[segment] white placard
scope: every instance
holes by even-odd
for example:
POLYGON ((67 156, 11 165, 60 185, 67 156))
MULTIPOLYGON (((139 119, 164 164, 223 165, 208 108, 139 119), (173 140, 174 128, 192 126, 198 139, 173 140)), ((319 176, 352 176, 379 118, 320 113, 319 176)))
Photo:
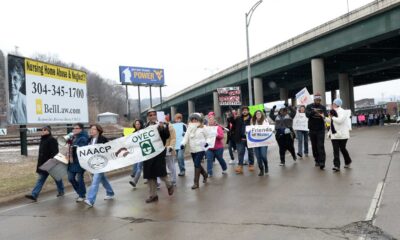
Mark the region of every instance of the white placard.
POLYGON ((308 126, 308 119, 305 114, 306 113, 301 113, 297 112, 293 120, 293 128, 294 130, 305 131, 309 131, 308 126))
POLYGON ((274 145, 277 143, 276 142, 274 134, 275 125, 252 125, 250 126, 246 126, 246 134, 247 144, 249 148, 259 147, 264 146, 269 146, 274 145))
POLYGON ((216 136, 217 136, 218 126, 206 126, 205 125, 204 130, 207 136, 206 142, 208 143, 208 146, 206 150, 210 148, 214 148, 215 144, 216 136))
POLYGON ((303 88, 300 92, 296 94, 296 97, 297 105, 302 105, 307 106, 307 105, 312 103, 311 95, 309 93, 307 89, 308 88, 303 88))
POLYGON ((165 118, 165 113, 161 111, 157 111, 157 121, 160 122, 165 122, 166 121, 165 118))
POLYGON ((0 136, 3 136, 7 135, 7 129, 5 128, 0 128, 0 136))
POLYGON ((352 124, 357 124, 357 116, 352 116, 352 122, 351 120, 352 124))
POLYGON ((125 167, 140 162, 148 160, 160 154, 165 148, 157 129, 158 125, 153 125, 127 136, 119 138, 104 144, 95 144, 77 148, 77 153, 81 167, 94 174, 99 173, 106 172, 125 167))

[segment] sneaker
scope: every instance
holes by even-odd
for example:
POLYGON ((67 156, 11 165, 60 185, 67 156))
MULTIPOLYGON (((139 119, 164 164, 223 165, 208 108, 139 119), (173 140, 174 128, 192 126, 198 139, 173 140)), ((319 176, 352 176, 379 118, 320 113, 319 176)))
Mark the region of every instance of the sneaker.
POLYGON ((248 162, 246 161, 244 161, 243 165, 248 165, 248 162))
POLYGON ((295 157, 294 156, 293 161, 296 161, 298 159, 295 157))
POLYGON ((254 167, 254 165, 249 165, 249 171, 252 172, 255 170, 254 167))
POLYGON ((324 170, 325 166, 326 165, 320 165, 320 169, 323 170, 324 170))
POLYGON ((282 163, 282 162, 278 165, 281 166, 285 166, 285 163, 282 163))
POLYGON ((26 197, 24 198, 27 198, 34 201, 35 203, 37 201, 37 197, 36 199, 33 195, 28 194, 24 196, 26 197))
POLYGON ((147 184, 148 184, 148 181, 146 180, 142 183, 147 184))
POLYGON ((340 168, 338 167, 334 167, 331 169, 335 172, 339 172, 340 170, 340 168))
POLYGON ((161 186, 158 182, 157 184, 157 189, 160 190, 161 188, 161 186))
POLYGON ((114 196, 106 195, 104 198, 104 200, 113 200, 114 198, 114 196))
POLYGON ((298 155, 301 159, 303 157, 301 153, 297 153, 297 157, 298 155))
POLYGON ((229 160, 228 164, 230 165, 234 165, 235 163, 235 161, 233 160, 229 160))
POLYGON ((352 163, 348 164, 347 164, 343 167, 346 168, 348 168, 346 169, 350 168, 351 164, 352 163))
POLYGON ((85 201, 84 199, 84 203, 90 207, 90 208, 94 206, 93 205, 90 201, 86 199, 85 201))
POLYGON ((227 170, 223 170, 222 173, 223 175, 227 174, 227 170))
POLYGON ((239 166, 236 167, 235 172, 238 174, 243 174, 243 167, 239 165, 239 166))
POLYGON ((259 171, 261 172, 257 175, 260 176, 264 176, 264 171, 262 170, 259 171))
POLYGON ((60 197, 64 196, 64 192, 60 193, 59 192, 56 196, 56 197, 60 197))
POLYGON ((179 173, 178 176, 182 177, 185 176, 185 171, 183 171, 179 173))
POLYGON ((136 188, 136 183, 133 182, 135 181, 129 181, 129 183, 135 190, 136 188))
POLYGON ((76 202, 83 202, 85 199, 86 198, 78 197, 76 200, 76 202))
POLYGON ((319 167, 320 166, 319 163, 316 162, 315 165, 315 167, 319 167))

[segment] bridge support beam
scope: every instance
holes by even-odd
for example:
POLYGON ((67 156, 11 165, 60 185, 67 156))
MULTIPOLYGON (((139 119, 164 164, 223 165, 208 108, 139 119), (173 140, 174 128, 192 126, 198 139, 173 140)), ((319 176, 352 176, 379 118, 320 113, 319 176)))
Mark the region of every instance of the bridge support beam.
POLYGON ((280 88, 280 100, 285 101, 285 103, 288 103, 288 89, 284 88, 280 88))
POLYGON ((171 106, 170 110, 171 114, 170 117, 170 121, 172 122, 176 119, 174 119, 177 112, 177 110, 175 106, 171 106))
POLYGON ((355 108, 354 91, 354 85, 353 78, 351 77, 349 77, 349 85, 350 101, 350 108, 353 114, 355 114, 355 108))
POLYGON ((350 92, 349 81, 349 77, 347 73, 339 73, 338 77, 339 79, 339 85, 340 97, 343 102, 342 108, 346 109, 350 109, 350 92))
POLYGON ((331 90, 331 102, 332 102, 338 97, 337 90, 331 90))
POLYGON ((322 102, 320 102, 324 105, 326 105, 325 82, 324 62, 325 61, 321 58, 316 58, 311 60, 312 80, 313 90, 313 94, 315 94, 318 92, 320 93, 322 98, 322 102))
POLYGON ((291 100, 291 105, 292 107, 296 107, 297 105, 296 97, 292 97, 291 100))
POLYGON ((262 104, 264 103, 263 88, 263 82, 261 78, 254 78, 254 90, 255 104, 262 104))
POLYGON ((193 100, 189 100, 188 103, 188 113, 189 115, 195 112, 195 104, 193 100))
POLYGON ((218 93, 219 92, 215 91, 213 93, 213 108, 215 115, 215 120, 216 118, 217 122, 222 123, 221 109, 221 105, 220 107, 218 97, 218 93))

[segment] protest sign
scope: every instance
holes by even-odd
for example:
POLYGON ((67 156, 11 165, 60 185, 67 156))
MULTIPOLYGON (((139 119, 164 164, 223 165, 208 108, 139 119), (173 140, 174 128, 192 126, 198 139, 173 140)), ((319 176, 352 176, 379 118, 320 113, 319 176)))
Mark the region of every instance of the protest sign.
POLYGON ((300 113, 298 111, 293 120, 293 128, 294 130, 305 131, 309 131, 308 126, 308 119, 305 114, 306 113, 300 113))
POLYGON ((256 111, 259 110, 263 112, 264 112, 265 106, 264 108, 264 104, 256 104, 258 105, 249 106, 249 112, 252 117, 256 111))
POLYGON ((264 146, 269 146, 274 145, 277 143, 276 142, 273 131, 274 131, 275 127, 274 125, 252 125, 250 126, 246 126, 246 132, 247 144, 249 148, 259 147, 264 146))
POLYGON ((123 136, 127 136, 135 132, 135 128, 124 128, 123 131, 123 136))
POLYGON ((165 113, 161 111, 157 111, 157 121, 160 122, 165 122, 166 121, 165 114, 165 113))
POLYGON ((303 88, 300 92, 296 94, 296 97, 297 105, 302 105, 307 106, 307 105, 312 103, 311 95, 309 93, 307 89, 308 88, 303 88))
POLYGON ((135 163, 145 161, 154 157, 155 157, 164 151, 165 147, 160 137, 157 129, 158 125, 153 125, 127 136, 119 138, 103 144, 95 144, 77 148, 77 154, 81 167, 94 174, 99 173, 106 172, 125 167, 135 163))
POLYGON ((225 87, 223 88, 217 88, 219 105, 222 106, 239 106, 242 104, 241 101, 241 92, 240 87, 225 87))

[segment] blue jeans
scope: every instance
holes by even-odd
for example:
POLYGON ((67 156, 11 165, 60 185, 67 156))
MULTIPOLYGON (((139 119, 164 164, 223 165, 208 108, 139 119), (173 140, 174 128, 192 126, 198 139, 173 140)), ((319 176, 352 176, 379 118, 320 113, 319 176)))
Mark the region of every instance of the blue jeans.
POLYGON ((219 148, 221 149, 211 150, 207 150, 206 154, 207 162, 207 171, 209 175, 213 175, 213 164, 214 158, 216 158, 221 166, 221 167, 223 171, 227 170, 227 166, 225 161, 223 158, 223 154, 224 148, 219 148))
POLYGON ((185 150, 177 149, 176 149, 178 164, 180 172, 180 173, 185 172, 184 154, 185 150))
POLYGON ((133 177, 135 185, 136 184, 137 184, 141 175, 142 170, 143 166, 143 162, 139 162, 134 164, 132 170, 132 174, 131 176, 133 177))
POLYGON ((246 147, 248 152, 249 165, 254 165, 254 153, 252 148, 248 148, 247 146, 247 142, 245 141, 241 141, 240 143, 236 143, 238 153, 239 165, 243 165, 245 151, 246 147))
POLYGON ((308 131, 303 131, 297 130, 296 133, 298 141, 298 153, 303 154, 303 139, 304 141, 304 154, 308 154, 308 131))
POLYGON ((203 160, 205 153, 205 151, 200 151, 202 152, 191 153, 192 158, 194 163, 195 168, 200 168, 201 166, 201 161, 203 160))
MULTIPOLYGON (((41 191, 43 186, 49 175, 47 172, 45 173, 38 173, 38 178, 36 182, 35 186, 32 191, 32 195, 34 198, 38 198, 39 194, 41 191)), ((64 193, 64 186, 62 180, 58 181, 57 182, 54 178, 53 180, 55 181, 57 187, 58 193, 64 193)))
POLYGON ((109 182, 104 173, 97 173, 99 174, 94 174, 93 177, 92 183, 89 190, 87 198, 92 205, 95 203, 100 183, 102 184, 106 191, 106 195, 109 196, 114 196, 114 193, 112 188, 109 182))
POLYGON ((256 156, 259 168, 261 169, 259 170, 265 170, 265 172, 268 172, 269 169, 268 168, 267 154, 268 146, 264 146, 262 147, 258 147, 254 148, 254 152, 256 156))
POLYGON ((75 191, 81 198, 85 198, 86 192, 86 187, 84 181, 84 171, 82 172, 72 172, 68 171, 68 179, 75 191))

